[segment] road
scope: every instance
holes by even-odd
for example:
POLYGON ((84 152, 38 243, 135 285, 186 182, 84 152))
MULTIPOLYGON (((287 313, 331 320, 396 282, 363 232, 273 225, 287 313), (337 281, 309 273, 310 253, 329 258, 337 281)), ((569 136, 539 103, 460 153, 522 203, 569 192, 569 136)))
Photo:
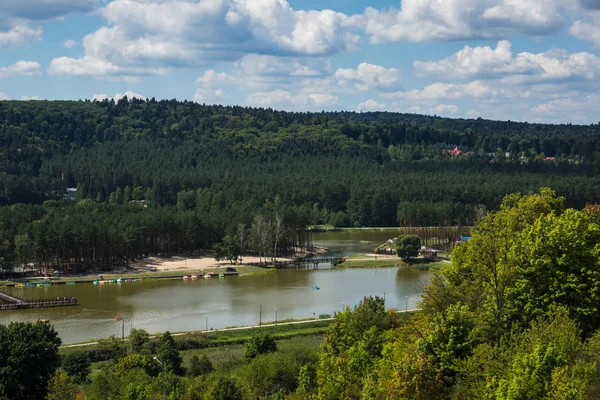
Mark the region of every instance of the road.
MULTIPOLYGON (((296 325, 316 322, 321 321, 331 321, 335 318, 325 318, 323 319, 314 319, 277 323, 273 323, 257 325, 226 328, 215 330, 202 330, 173 333, 172 336, 182 336, 190 334, 204 334, 218 332, 222 332, 242 330, 249 330, 264 327, 269 327, 291 325, 296 325)), ((90 342, 66 345, 59 346, 61 349, 83 347, 88 346, 97 345, 98 341, 90 342)), ((419 309, 410 309, 406 310, 397 310, 398 313, 412 312, 419 311, 419 309)), ((156 338, 162 334, 153 334, 149 337, 156 338)))

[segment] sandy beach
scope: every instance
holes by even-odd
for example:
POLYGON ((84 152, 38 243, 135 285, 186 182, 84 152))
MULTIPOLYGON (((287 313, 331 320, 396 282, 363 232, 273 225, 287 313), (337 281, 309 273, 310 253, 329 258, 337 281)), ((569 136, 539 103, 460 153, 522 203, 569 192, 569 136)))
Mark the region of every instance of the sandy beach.
MULTIPOLYGON (((162 272, 166 271, 181 272, 202 272, 205 270, 217 268, 235 267, 237 269, 243 269, 246 263, 258 263, 260 258, 252 256, 247 256, 243 258, 242 264, 232 264, 226 260, 216 261, 213 254, 208 254, 201 256, 192 256, 186 257, 182 256, 160 257, 150 257, 135 261, 130 266, 141 272, 162 272)), ((280 258, 276 261, 293 261, 293 258, 280 258)))

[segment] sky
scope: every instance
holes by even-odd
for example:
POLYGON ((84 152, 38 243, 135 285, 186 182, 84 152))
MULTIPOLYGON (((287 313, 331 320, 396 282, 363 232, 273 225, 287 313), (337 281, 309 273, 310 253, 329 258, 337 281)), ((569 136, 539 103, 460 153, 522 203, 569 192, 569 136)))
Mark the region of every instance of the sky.
POLYGON ((0 0, 0 99, 32 100, 45 99, 96 99, 130 97, 188 100, 209 104, 228 104, 298 111, 345 110, 415 113, 451 117, 557 123, 591 124, 600 122, 600 0, 247 0, 0 0))

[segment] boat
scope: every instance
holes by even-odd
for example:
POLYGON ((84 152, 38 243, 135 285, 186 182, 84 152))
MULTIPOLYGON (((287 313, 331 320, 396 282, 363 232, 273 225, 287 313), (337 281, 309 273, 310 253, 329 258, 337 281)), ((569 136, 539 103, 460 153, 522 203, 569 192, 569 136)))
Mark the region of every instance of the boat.
POLYGON ((26 283, 25 286, 28 287, 34 287, 37 285, 33 283, 26 283))
POLYGON ((122 280, 123 279, 120 278, 116 279, 116 283, 120 284, 121 282, 122 284, 122 280))
POLYGON ((25 287, 25 285, 23 284, 16 284, 15 287, 25 287))
POLYGON ((193 280, 201 278, 201 275, 193 275, 192 274, 191 279, 195 279, 193 280))
POLYGON ((226 276, 223 274, 219 274, 219 278, 223 278, 226 276))
POLYGON ((95 284, 99 284, 99 280, 93 280, 92 283, 95 284))
POLYGON ((70 281, 65 283, 67 284, 65 285, 74 285, 77 283, 74 281, 70 281))
POLYGON ((183 280, 189 280, 193 278, 190 276, 184 275, 183 278, 183 280))
POLYGON ((320 287, 318 286, 314 286, 309 289, 313 290, 320 290, 320 287))
POLYGON ((207 279, 212 277, 212 275, 210 274, 206 274, 202 277, 204 278, 208 278, 207 279))

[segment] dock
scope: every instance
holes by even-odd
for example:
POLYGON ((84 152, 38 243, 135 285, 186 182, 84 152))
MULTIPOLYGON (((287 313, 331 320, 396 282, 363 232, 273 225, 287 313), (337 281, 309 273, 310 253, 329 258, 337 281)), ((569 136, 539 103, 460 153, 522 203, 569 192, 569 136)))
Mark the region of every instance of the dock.
POLYGON ((252 263, 248 263, 244 265, 249 265, 266 268, 270 267, 274 267, 277 269, 287 269, 308 268, 312 268, 317 269, 320 264, 329 264, 334 267, 346 260, 346 258, 342 257, 332 257, 328 258, 303 258, 291 261, 270 262, 252 263))
POLYGON ((42 299, 31 299, 27 300, 10 294, 0 290, 0 311, 15 310, 25 309, 42 308, 73 306, 78 305, 77 299, 73 297, 62 297, 42 299))

